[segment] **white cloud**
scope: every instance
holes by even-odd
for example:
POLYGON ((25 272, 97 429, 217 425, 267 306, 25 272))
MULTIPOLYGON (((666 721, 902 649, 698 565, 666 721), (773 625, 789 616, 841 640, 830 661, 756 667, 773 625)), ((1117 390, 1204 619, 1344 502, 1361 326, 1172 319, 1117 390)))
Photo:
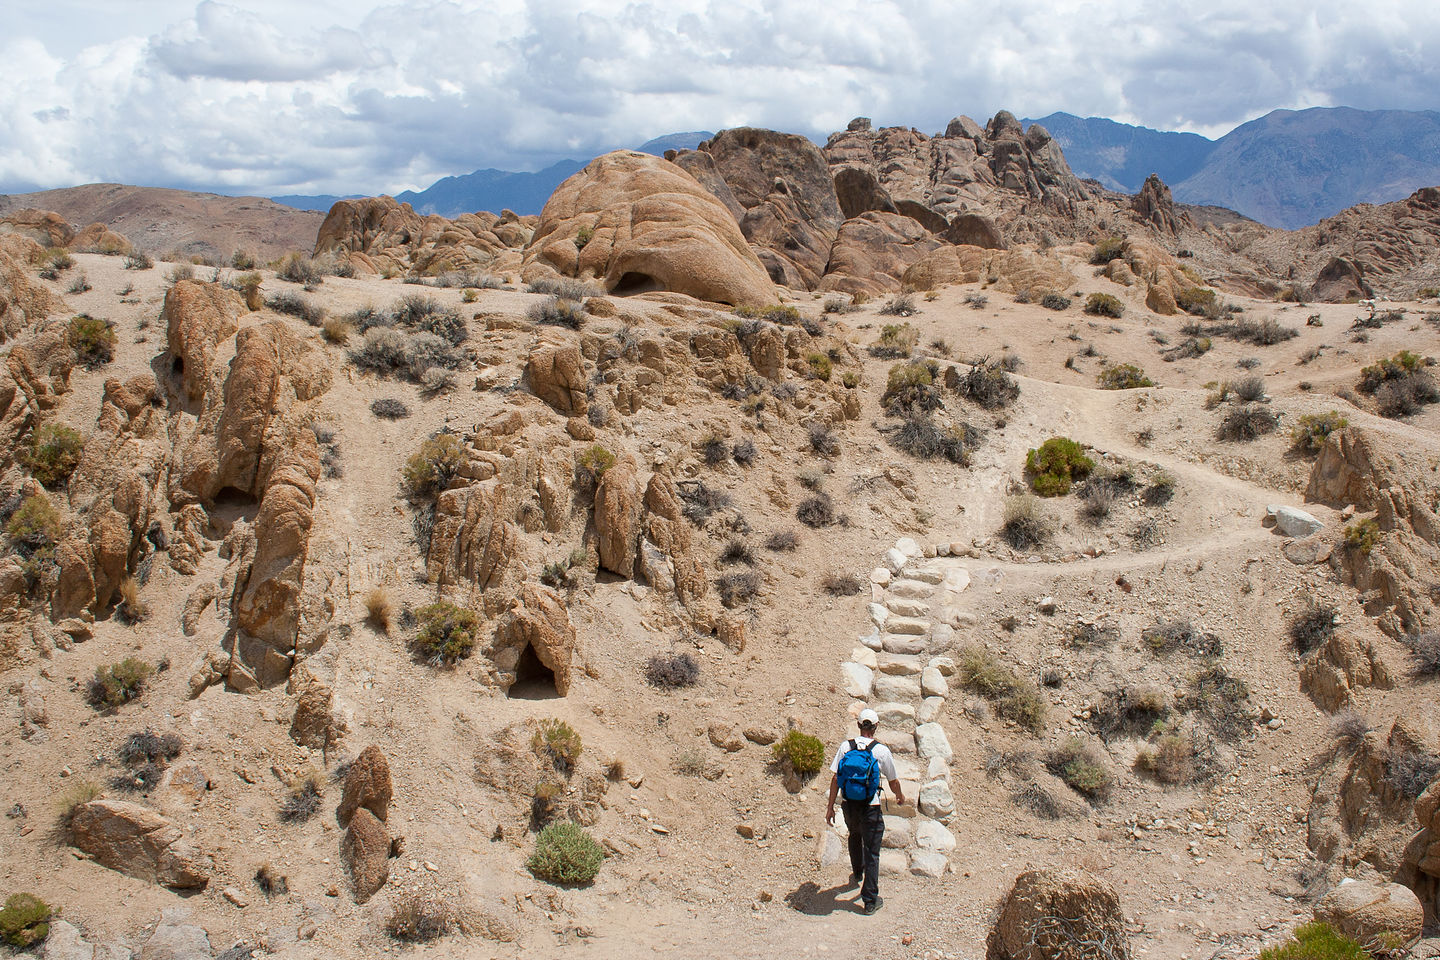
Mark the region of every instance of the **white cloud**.
MULTIPOLYGON (((1275 108, 1339 104, 1433 110, 1440 83, 1440 6, 1418 0, 1381 0, 1362 6, 1330 0, 1216 0, 1204 8, 1178 2, 1013 0, 1003 5, 965 0, 643 0, 622 5, 604 0, 429 0, 373 7, 257 0, 207 1, 177 13, 151 0, 145 36, 120 36, 71 50, 25 18, 0 49, 8 79, 0 91, 0 190, 108 180, 272 193, 394 191, 479 167, 533 168, 564 156, 577 158, 674 130, 757 124, 823 137, 857 114, 935 132, 958 112, 983 120, 1000 107, 1033 117, 1057 110, 1214 134, 1275 108)), ((67 8, 93 11, 93 0, 66 0, 47 7, 62 22, 67 8)))

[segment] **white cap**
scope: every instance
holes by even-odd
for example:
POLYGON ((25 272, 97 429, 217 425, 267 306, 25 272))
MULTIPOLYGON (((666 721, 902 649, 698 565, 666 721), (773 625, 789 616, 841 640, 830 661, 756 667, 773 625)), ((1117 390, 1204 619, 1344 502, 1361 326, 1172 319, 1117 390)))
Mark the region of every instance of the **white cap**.
POLYGON ((861 711, 858 718, 858 724, 862 726, 867 725, 878 725, 878 714, 872 709, 867 708, 861 711))

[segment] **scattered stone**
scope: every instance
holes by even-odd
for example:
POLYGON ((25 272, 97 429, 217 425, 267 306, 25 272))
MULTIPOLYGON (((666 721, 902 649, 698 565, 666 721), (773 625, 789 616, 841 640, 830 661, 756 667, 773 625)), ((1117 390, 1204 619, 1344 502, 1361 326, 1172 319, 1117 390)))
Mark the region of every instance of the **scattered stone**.
POLYGON ((1050 596, 1044 596, 1038 602, 1037 607, 1040 613, 1047 615, 1052 615, 1056 612, 1057 604, 1054 598, 1050 596))
POLYGON ((841 665, 844 688, 847 695, 859 699, 869 699, 871 695, 874 673, 870 668, 854 662, 848 662, 841 665))
POLYGON ((943 697, 926 697, 916 711, 915 720, 921 724, 931 724, 937 720, 945 701, 943 697))
POLYGON ((869 578, 872 583, 882 586, 889 584, 892 576, 890 571, 885 568, 875 568, 870 573, 869 578))
POLYGON ((946 856, 938 852, 929 850, 917 850, 910 853, 910 872, 915 875, 935 879, 941 878, 948 867, 948 860, 946 856))
POLYGON ((756 833, 753 824, 743 822, 736 825, 736 832, 743 838, 747 840, 754 840, 756 833))
POLYGON ((772 730, 754 727, 745 728, 744 735, 745 739, 753 743, 764 746, 772 745, 779 738, 772 730))
POLYGON ((172 922, 168 919, 158 925, 142 947, 139 956, 139 960, 209 960, 214 955, 205 929, 195 925, 172 922))
POLYGON ((956 841, 954 835, 942 824, 933 820, 919 820, 915 830, 915 837, 916 843, 920 848, 934 851, 942 855, 948 856, 956 847, 956 841))
POLYGON ((884 823, 885 828, 882 843, 883 848, 890 849, 904 849, 910 846, 913 840, 913 831, 910 819, 893 816, 884 816, 884 823))
POLYGON ((903 569, 908 559, 902 552, 894 548, 890 548, 884 555, 884 560, 886 565, 891 572, 898 575, 903 569))
POLYGON ((933 757, 939 757, 948 762, 953 758, 953 751, 943 728, 938 723, 928 722, 917 727, 914 734, 918 753, 921 758, 927 760, 933 757))
POLYGON ((389 876, 389 858, 391 843, 385 824, 373 815, 369 808, 361 807, 353 813, 341 846, 341 859, 350 877, 356 903, 363 904, 384 886, 389 876))
POLYGON ((707 731, 710 742, 717 747, 727 752, 737 752, 743 748, 745 742, 737 725, 718 721, 710 724, 707 731))
POLYGON ((877 658, 876 651, 864 646, 852 650, 851 661, 868 667, 873 670, 877 664, 877 658))
POLYGON ((238 888, 234 887, 226 887, 222 892, 223 897, 233 905, 242 909, 246 908, 249 904, 248 900, 238 888))
POLYGON ((889 653, 877 658, 878 670, 884 674, 900 676, 918 676, 923 668, 923 663, 920 657, 910 654, 889 653))
POLYGON ((890 617, 890 611, 886 605, 871 602, 867 606, 867 612, 872 622, 879 628, 884 628, 886 623, 890 617))
POLYGON ((1296 538, 1306 538, 1318 533, 1324 528, 1323 523, 1309 513, 1290 506, 1272 504, 1267 506, 1267 517, 1273 520, 1276 528, 1283 535, 1296 538))

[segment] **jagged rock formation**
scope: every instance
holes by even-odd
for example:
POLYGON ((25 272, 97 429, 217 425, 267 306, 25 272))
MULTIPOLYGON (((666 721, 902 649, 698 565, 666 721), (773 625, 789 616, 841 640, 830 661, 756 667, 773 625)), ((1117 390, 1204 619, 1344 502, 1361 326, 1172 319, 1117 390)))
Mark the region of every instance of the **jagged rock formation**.
POLYGON ((538 219, 532 216, 521 217, 511 212, 465 214, 452 220, 435 215, 421 216, 408 204, 401 204, 389 196, 338 201, 330 210, 320 228, 313 250, 315 256, 330 255, 344 257, 359 270, 369 274, 395 272, 429 276, 449 271, 477 270, 494 272, 515 270, 520 266, 517 251, 528 242, 538 219))
POLYGON ((71 816, 70 831, 73 844, 104 866, 122 873, 178 890, 206 887, 214 864, 185 840, 181 829, 155 811, 135 803, 100 799, 80 805, 71 816))
POLYGON ((1428 921, 1433 922, 1440 913, 1440 780, 1429 786, 1416 801, 1414 807, 1415 819, 1419 829, 1407 846, 1399 879, 1416 892, 1420 899, 1428 921))
POLYGON ((1324 709, 1332 713, 1355 705, 1357 692, 1365 688, 1388 689, 1393 688, 1395 672, 1371 640, 1355 633, 1342 632, 1334 634, 1302 662, 1300 676, 1302 688, 1324 709))
POLYGON ((870 295, 900 290, 902 276, 910 266, 941 245, 941 241, 930 235, 918 221, 894 212, 869 211, 847 220, 841 225, 831 250, 827 273, 820 282, 819 289, 853 294, 861 292, 870 295))
POLYGON ((58 212, 30 208, 18 210, 0 216, 0 236, 9 235, 26 238, 46 247, 58 247, 116 255, 130 252, 133 247, 127 238, 109 229, 105 224, 96 222, 78 231, 58 212))
POLYGON ((33 240, 18 237, 11 240, 0 235, 0 343, 14 339, 21 331, 61 308, 61 300, 27 275, 25 266, 39 256, 41 249, 33 240))
POLYGON ((558 275, 597 280, 611 293, 633 293, 657 290, 688 294, 702 300, 753 306, 774 302, 775 294, 760 262, 747 244, 730 211, 681 167, 660 158, 632 152, 619 151, 604 155, 561 184, 546 205, 524 255, 526 280, 558 275))
POLYGON ((1178 236, 1182 226, 1189 226, 1189 219, 1187 214, 1177 208, 1172 197, 1170 188, 1154 173, 1148 176, 1141 189, 1132 202, 1132 207, 1139 216, 1153 225, 1159 230, 1172 236, 1178 236))

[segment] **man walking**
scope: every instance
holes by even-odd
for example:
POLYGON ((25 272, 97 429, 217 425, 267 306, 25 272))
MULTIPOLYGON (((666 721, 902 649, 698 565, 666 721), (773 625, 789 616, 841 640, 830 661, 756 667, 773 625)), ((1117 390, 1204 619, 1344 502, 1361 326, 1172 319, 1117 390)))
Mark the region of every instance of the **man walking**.
POLYGON ((878 892, 879 860, 884 831, 880 787, 882 775, 900 805, 906 803, 890 749, 875 739, 878 716, 873 709, 861 710, 858 720, 860 736, 842 742, 831 766, 833 774, 825 820, 833 826, 837 793, 843 800, 842 811, 849 835, 849 852, 852 869, 851 883, 860 883, 864 914, 872 915, 882 907, 883 901, 878 892))

